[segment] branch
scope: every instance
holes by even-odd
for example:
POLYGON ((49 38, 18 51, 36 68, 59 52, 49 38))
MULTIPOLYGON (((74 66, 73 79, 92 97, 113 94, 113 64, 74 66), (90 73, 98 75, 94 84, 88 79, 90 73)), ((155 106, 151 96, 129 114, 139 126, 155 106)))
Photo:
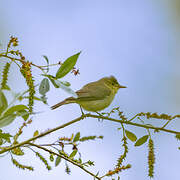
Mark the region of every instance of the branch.
POLYGON ((85 114, 84 117, 88 117, 97 118, 95 119, 99 118, 105 120, 107 120, 120 123, 125 124, 131 125, 144 128, 158 130, 170 133, 176 134, 180 134, 180 132, 167 129, 165 129, 161 127, 155 127, 151 125, 140 124, 131 122, 132 121, 125 121, 112 118, 104 116, 100 116, 91 114, 85 114))
MULTIPOLYGON (((13 61, 14 63, 15 60, 21 62, 21 63, 25 61, 24 60, 9 56, 6 54, 0 54, 0 57, 4 57, 9 59, 13 61)), ((31 63, 32 65, 42 70, 43 70, 43 68, 51 66, 55 66, 60 65, 60 62, 54 64, 52 64, 41 66, 37 65, 33 63, 31 63)))
POLYGON ((77 166, 87 173, 94 177, 95 178, 99 180, 101 180, 101 178, 100 178, 91 172, 86 169, 81 165, 70 159, 61 155, 50 150, 39 145, 32 143, 28 143, 29 145, 34 146, 45 151, 50 152, 48 153, 53 154, 60 157, 73 164, 76 166, 77 166))
POLYGON ((9 151, 15 148, 19 147, 23 145, 28 144, 32 141, 33 141, 42 137, 53 132, 63 128, 77 122, 83 119, 84 119, 85 116, 84 115, 80 116, 80 117, 73 120, 57 127, 49 130, 45 132, 40 134, 37 136, 31 138, 27 140, 12 146, 8 147, 0 147, 4 149, 0 151, 0 155, 1 154, 5 152, 9 151))
POLYGON ((13 149, 29 143, 46 135, 63 128, 79 121, 85 118, 86 117, 91 117, 97 119, 102 119, 111 121, 120 123, 125 124, 131 125, 144 128, 158 130, 174 134, 180 134, 180 132, 167 129, 165 129, 161 127, 156 127, 149 125, 134 123, 130 121, 128 121, 120 120, 104 116, 99 115, 95 115, 88 113, 90 114, 84 114, 78 118, 75 119, 69 122, 52 129, 49 130, 37 136, 31 138, 18 144, 8 147, 0 147, 4 149, 0 151, 0 155, 1 154, 5 152, 9 151, 13 149))

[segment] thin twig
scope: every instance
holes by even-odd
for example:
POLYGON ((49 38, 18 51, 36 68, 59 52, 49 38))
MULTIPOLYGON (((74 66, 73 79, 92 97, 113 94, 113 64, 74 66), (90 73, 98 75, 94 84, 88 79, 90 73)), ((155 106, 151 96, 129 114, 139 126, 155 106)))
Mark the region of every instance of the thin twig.
MULTIPOLYGON (((42 70, 45 70, 43 68, 51 66, 55 66, 60 65, 59 63, 46 65, 42 66, 37 65, 33 63, 31 63, 31 65, 36 67, 42 70)), ((4 57, 12 60, 12 61, 16 61, 14 60, 21 62, 21 63, 25 61, 23 60, 9 56, 6 54, 0 54, 0 57, 4 57)))
POLYGON ((82 169, 82 170, 86 172, 95 178, 99 180, 101 180, 101 178, 100 178, 91 172, 86 169, 80 164, 79 164, 72 160, 57 153, 46 148, 42 147, 39 145, 32 143, 27 143, 30 145, 38 148, 50 153, 51 154, 53 154, 62 158, 63 159, 64 159, 69 162, 75 165, 76 166, 77 166, 82 169))

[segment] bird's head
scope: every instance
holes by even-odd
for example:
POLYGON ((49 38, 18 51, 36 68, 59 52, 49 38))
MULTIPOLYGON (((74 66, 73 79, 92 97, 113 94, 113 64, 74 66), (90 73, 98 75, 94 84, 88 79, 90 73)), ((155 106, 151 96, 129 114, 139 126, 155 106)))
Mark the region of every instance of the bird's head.
POLYGON ((119 84, 117 80, 114 76, 109 76, 111 77, 107 77, 103 78, 104 83, 112 89, 114 89, 116 91, 121 88, 128 88, 125 86, 123 86, 119 84))

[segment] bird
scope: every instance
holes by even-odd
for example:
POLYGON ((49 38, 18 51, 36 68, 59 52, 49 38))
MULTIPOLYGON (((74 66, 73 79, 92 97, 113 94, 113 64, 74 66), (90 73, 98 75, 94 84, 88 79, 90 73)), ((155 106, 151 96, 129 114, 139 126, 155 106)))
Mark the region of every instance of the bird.
POLYGON ((117 80, 114 76, 108 76, 110 77, 105 77, 100 79, 100 80, 89 83, 82 87, 80 90, 76 91, 77 97, 78 98, 72 97, 66 98, 66 99, 52 106, 51 109, 53 110, 63 105, 67 104, 76 103, 80 105, 80 108, 82 108, 87 111, 93 112, 97 112, 103 110, 109 106, 112 102, 116 94, 120 88, 126 88, 126 86, 120 85, 117 80))

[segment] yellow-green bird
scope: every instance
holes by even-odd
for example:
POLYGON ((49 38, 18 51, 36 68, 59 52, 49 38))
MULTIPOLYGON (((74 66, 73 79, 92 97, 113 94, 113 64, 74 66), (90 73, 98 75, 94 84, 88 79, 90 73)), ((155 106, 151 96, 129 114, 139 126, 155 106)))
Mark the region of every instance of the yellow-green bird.
POLYGON ((51 107, 51 109, 55 109, 65 104, 75 103, 79 104, 82 108, 88 111, 97 112, 102 110, 109 106, 113 100, 117 92, 120 88, 126 88, 126 86, 123 86, 119 84, 117 80, 114 76, 109 76, 111 77, 105 77, 97 81, 89 83, 84 86, 79 90, 76 93, 78 97, 77 98, 71 97, 70 97, 59 103, 58 103, 51 107))

